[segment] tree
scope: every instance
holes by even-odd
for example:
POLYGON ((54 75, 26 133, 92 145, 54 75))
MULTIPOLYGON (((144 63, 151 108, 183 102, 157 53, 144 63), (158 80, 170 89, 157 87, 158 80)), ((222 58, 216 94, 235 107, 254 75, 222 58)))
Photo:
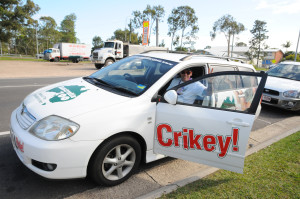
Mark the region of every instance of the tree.
POLYGON ((198 32, 199 28, 197 24, 198 18, 196 17, 194 9, 188 6, 181 6, 173 9, 171 14, 168 19, 168 24, 169 28, 168 35, 172 37, 171 49, 172 49, 172 45, 177 45, 180 38, 180 49, 182 49, 183 39, 187 40, 188 41, 184 44, 193 44, 192 40, 196 38, 195 34, 198 32), (181 37, 176 34, 180 29, 181 31, 181 37), (174 40, 175 37, 175 42, 174 40))
POLYGON ((93 44, 92 51, 93 51, 98 48, 102 48, 104 44, 104 43, 100 36, 94 36, 92 40, 92 46, 93 44))
POLYGON ((28 26, 32 25, 37 22, 32 18, 32 16, 40 10, 40 7, 36 4, 34 4, 31 0, 27 0, 25 4, 23 6, 23 1, 21 0, 1 0, 0 5, 0 38, 2 42, 9 42, 12 37, 19 31, 21 30, 23 26, 28 26))
POLYGON ((249 43, 250 43, 249 51, 247 53, 249 57, 251 59, 255 57, 257 58, 257 67, 260 56, 261 52, 261 45, 265 45, 262 42, 269 38, 268 37, 266 34, 268 32, 266 28, 266 22, 258 20, 255 20, 253 28, 249 31, 251 32, 253 36, 249 43))
POLYGON ((199 29, 199 28, 197 25, 198 18, 196 17, 194 9, 188 6, 181 6, 177 8, 180 17, 179 20, 179 26, 181 30, 181 42, 180 47, 182 47, 182 41, 185 36, 189 41, 191 41, 191 39, 195 37, 195 33, 197 33, 199 29), (190 32, 184 32, 189 28, 190 26, 190 32))
POLYGON ((289 46, 290 48, 292 43, 289 41, 288 41, 284 44, 281 45, 283 46, 281 47, 286 48, 286 53, 288 48, 289 48, 289 46))
POLYGON ((237 22, 232 16, 227 14, 228 15, 225 15, 216 21, 213 26, 213 31, 211 32, 210 33, 212 40, 215 39, 216 36, 218 32, 220 32, 224 33, 225 37, 226 37, 228 50, 227 49, 228 56, 229 58, 230 52, 230 45, 231 37, 235 38, 234 37, 234 35, 238 35, 241 32, 245 30, 245 28, 243 24, 237 22))
POLYGON ((138 29, 142 28, 143 26, 143 21, 149 21, 150 26, 149 29, 149 44, 150 42, 151 30, 153 29, 153 25, 156 20, 161 21, 164 16, 165 12, 163 7, 159 5, 157 6, 153 6, 147 5, 146 9, 142 12, 138 11, 133 11, 132 16, 133 14, 132 26, 133 28, 138 29))
POLYGON ((120 29, 116 29, 118 30, 114 31, 114 36, 113 36, 109 39, 113 40, 115 39, 120 40, 124 42, 125 40, 125 32, 126 34, 126 41, 129 41, 129 36, 131 36, 130 40, 132 44, 138 44, 142 42, 141 39, 142 38, 137 36, 139 35, 135 33, 128 34, 129 32, 130 31, 126 29, 125 31, 120 29))
POLYGON ((247 47, 247 44, 243 42, 238 42, 234 44, 236 45, 234 46, 239 47, 247 47))
POLYGON ((167 33, 170 37, 171 35, 171 49, 172 51, 172 46, 177 44, 177 43, 179 39, 179 38, 176 34, 177 32, 180 28, 179 24, 179 20, 180 16, 178 11, 177 9, 173 9, 169 17, 168 18, 168 33, 167 33), (176 38, 175 42, 174 39, 174 38, 176 38))
POLYGON ((64 20, 61 23, 60 29, 61 35, 61 42, 74 43, 76 43, 77 39, 76 36, 75 27, 75 23, 77 18, 75 14, 73 12, 72 14, 65 16, 64 20))
POLYGON ((53 44, 58 42, 60 39, 60 34, 58 30, 57 29, 57 24, 53 18, 49 16, 44 16, 40 17, 40 28, 39 32, 40 38, 45 45, 44 49, 45 48, 49 49, 49 46, 53 46, 53 44))

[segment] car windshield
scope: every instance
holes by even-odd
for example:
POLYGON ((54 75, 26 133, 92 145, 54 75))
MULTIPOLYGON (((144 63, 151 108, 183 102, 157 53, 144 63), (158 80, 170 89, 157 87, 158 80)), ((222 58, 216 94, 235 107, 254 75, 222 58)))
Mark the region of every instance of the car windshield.
POLYGON ((114 48, 114 42, 105 42, 104 47, 105 48, 114 48))
POLYGON ((277 65, 268 71, 267 72, 269 76, 279 77, 282 78, 290 79, 300 81, 300 65, 288 64, 279 64, 277 65))
POLYGON ((141 56, 136 55, 136 56, 127 57, 96 72, 85 79, 91 83, 101 85, 110 89, 116 90, 120 92, 134 96, 140 95, 148 89, 159 79, 168 71, 178 63, 172 61, 149 57, 141 56))

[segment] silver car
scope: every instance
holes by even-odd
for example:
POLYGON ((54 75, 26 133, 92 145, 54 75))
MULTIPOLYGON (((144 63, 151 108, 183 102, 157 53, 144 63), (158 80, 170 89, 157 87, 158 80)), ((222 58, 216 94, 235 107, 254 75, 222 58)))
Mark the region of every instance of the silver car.
POLYGON ((269 76, 268 77, 263 94, 262 101, 263 104, 274 106, 285 109, 296 111, 300 110, 300 62, 294 62, 290 61, 288 62, 282 62, 278 64, 267 72, 269 76))

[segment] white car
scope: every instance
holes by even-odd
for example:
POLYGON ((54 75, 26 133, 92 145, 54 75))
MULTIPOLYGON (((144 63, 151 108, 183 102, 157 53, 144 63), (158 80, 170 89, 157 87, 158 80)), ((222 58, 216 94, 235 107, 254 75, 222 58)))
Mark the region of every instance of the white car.
POLYGON ((300 111, 300 62, 285 61, 280 63, 271 69, 267 72, 269 76, 263 94, 262 103, 268 105, 277 107, 293 111, 300 111))
POLYGON ((99 184, 111 186, 121 183, 130 177, 138 167, 141 161, 150 162, 165 157, 165 155, 201 163, 241 173, 243 169, 247 142, 260 101, 264 85, 267 77, 266 73, 255 73, 253 66, 235 61, 203 56, 166 53, 155 53, 151 52, 125 58, 86 77, 73 79, 39 89, 28 95, 17 109, 11 114, 11 137, 14 148, 20 160, 30 169, 36 173, 47 178, 54 179, 82 178, 88 175, 99 184), (195 88, 196 83, 202 87, 201 93, 194 93, 192 103, 179 100, 178 90, 184 93, 190 87, 195 88), (171 82, 180 73, 185 76, 185 69, 192 70, 192 80, 167 89, 171 82), (213 74, 207 73, 213 69, 213 74))

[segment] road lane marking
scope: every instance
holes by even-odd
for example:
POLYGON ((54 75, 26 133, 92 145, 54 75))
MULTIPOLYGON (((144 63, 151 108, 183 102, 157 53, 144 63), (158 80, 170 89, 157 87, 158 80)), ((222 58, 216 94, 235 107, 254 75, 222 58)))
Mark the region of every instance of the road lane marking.
POLYGON ((271 124, 273 124, 271 122, 258 118, 256 119, 266 123, 270 125, 271 124))
POLYGON ((15 88, 30 87, 38 87, 47 86, 50 84, 36 84, 32 85, 25 85, 11 86, 0 86, 0 88, 15 88))
POLYGON ((0 136, 6 135, 10 134, 10 131, 6 131, 4 132, 0 132, 0 136))

